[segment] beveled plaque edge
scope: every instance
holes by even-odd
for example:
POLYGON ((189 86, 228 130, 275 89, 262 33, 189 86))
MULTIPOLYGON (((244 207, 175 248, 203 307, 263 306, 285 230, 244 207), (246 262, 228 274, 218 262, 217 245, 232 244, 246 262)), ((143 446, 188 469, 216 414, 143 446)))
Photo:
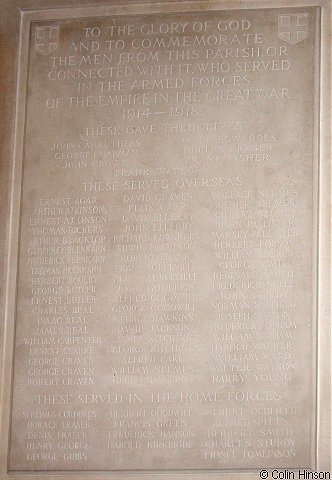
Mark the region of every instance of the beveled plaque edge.
MULTIPOLYGON (((286 8, 284 0, 249 0, 177 1, 149 1, 137 2, 133 0, 101 1, 91 2, 83 0, 52 0, 52 8, 48 0, 0 0, 2 18, 1 35, 5 40, 1 45, 0 50, 5 61, 0 65, 0 84, 3 94, 1 101, 3 131, 0 137, 0 211, 2 228, 0 234, 1 277, 0 281, 1 311, 3 321, 0 325, 0 378, 1 382, 0 469, 0 479, 39 479, 50 480, 71 478, 75 479, 96 480, 104 478, 140 480, 152 478, 167 480, 198 479, 202 480, 213 479, 258 478, 259 470, 211 472, 206 471, 128 472, 32 472, 8 473, 7 464, 11 393, 15 306, 15 292, 17 270, 19 214, 24 134, 26 87, 30 22, 36 20, 105 15, 114 14, 157 13, 161 11, 174 12, 227 9, 286 8), (75 14, 70 9, 75 8, 75 14)), ((331 228, 330 204, 331 192, 330 177, 331 127, 330 123, 331 101, 330 95, 331 75, 331 4, 329 0, 301 1, 289 1, 287 7, 321 7, 320 77, 319 82, 319 143, 315 148, 320 159, 317 184, 319 197, 317 223, 318 227, 317 250, 318 276, 315 288, 317 292, 317 377, 318 381, 316 395, 317 401, 316 460, 311 467, 318 471, 331 470, 331 350, 330 297, 331 257, 330 252, 331 228)))

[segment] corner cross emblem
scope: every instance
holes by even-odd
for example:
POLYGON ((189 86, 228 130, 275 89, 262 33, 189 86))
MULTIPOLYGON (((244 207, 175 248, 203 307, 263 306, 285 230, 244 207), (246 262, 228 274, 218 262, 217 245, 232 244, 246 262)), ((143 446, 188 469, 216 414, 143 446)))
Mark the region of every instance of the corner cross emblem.
POLYGON ((34 46, 36 51, 44 55, 48 55, 58 49, 59 43, 60 26, 56 25, 51 25, 47 26, 35 26, 35 42, 34 46))
POLYGON ((297 14, 282 14, 278 15, 278 37, 283 40, 291 44, 295 44, 307 38, 309 33, 309 13, 299 13, 297 14))

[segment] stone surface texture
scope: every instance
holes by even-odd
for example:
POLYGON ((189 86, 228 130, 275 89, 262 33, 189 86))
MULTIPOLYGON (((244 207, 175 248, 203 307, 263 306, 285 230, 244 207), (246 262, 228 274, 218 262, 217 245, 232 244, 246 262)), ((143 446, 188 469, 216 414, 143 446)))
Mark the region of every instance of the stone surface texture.
MULTIPOLYGON (((66 10, 60 2, 42 11, 43 2, 21 2, 21 42, 19 50, 14 17, 6 28, 13 33, 13 51, 19 52, 16 74, 10 59, 10 43, 5 49, 2 79, 8 91, 4 128, 13 132, 15 115, 9 101, 16 94, 16 120, 11 143, 4 134, 3 188, 5 269, 3 348, 2 465, 3 477, 35 478, 35 471, 46 480, 75 474, 80 478, 152 478, 233 478, 240 470, 247 479, 262 469, 329 470, 330 419, 328 294, 329 286, 328 171, 327 4, 247 2, 186 2, 85 4, 71 1, 66 10), (18 74, 17 92, 12 79, 18 74)), ((4 2, 6 13, 13 8, 4 2)))

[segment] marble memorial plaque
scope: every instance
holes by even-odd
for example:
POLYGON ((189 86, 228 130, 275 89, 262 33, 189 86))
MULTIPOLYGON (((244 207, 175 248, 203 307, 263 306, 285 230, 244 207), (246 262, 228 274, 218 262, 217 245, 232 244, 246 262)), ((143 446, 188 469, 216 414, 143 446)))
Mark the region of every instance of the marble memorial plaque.
POLYGON ((258 470, 262 468, 310 469, 315 467, 317 444, 317 322, 319 134, 320 6, 235 9, 186 7, 179 2, 175 6, 104 12, 35 16, 29 18, 25 63, 20 66, 26 77, 25 107, 17 261, 11 418, 9 428, 8 471, 18 474, 33 472, 171 472, 192 471, 198 473, 258 470))

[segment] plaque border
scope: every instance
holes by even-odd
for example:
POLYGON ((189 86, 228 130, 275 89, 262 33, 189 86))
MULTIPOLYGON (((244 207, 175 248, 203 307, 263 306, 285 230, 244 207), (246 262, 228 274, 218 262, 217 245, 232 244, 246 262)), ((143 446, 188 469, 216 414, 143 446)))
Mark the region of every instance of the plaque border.
POLYGON ((199 11, 285 8, 302 7, 320 7, 321 17, 321 36, 317 35, 316 51, 320 52, 320 66, 317 70, 315 90, 319 96, 316 103, 319 113, 315 114, 317 139, 314 149, 319 160, 319 168, 315 169, 313 178, 314 198, 318 200, 318 211, 314 222, 317 226, 316 240, 313 246, 317 264, 312 266, 318 272, 312 288, 318 302, 313 307, 317 323, 317 335, 313 342, 316 352, 316 374, 317 384, 313 385, 313 395, 316 399, 316 420, 313 430, 316 447, 312 460, 312 468, 317 471, 331 471, 331 365, 330 282, 331 278, 330 261, 331 219, 329 206, 331 197, 330 166, 331 124, 330 120, 331 102, 330 90, 331 80, 331 4, 329 0, 290 0, 286 7, 284 0, 177 0, 107 0, 14 0, 0 0, 1 10, 4 14, 0 26, 5 42, 0 47, 4 62, 0 64, 0 87, 3 92, 0 102, 3 121, 3 130, 0 134, 0 212, 3 227, 0 234, 1 273, 0 284, 1 313, 4 320, 0 325, 0 378, 1 382, 0 413, 0 478, 4 480, 41 479, 46 480, 73 479, 96 480, 108 478, 115 480, 141 480, 145 479, 180 480, 236 479, 240 476, 242 480, 258 478, 259 469, 235 470, 185 470, 57 471, 33 471, 8 472, 8 442, 11 417, 11 395, 13 379, 13 359, 15 328, 14 320, 16 304, 17 260, 19 253, 19 228, 24 148, 30 28, 31 22, 38 21, 114 15, 194 12, 199 11))

